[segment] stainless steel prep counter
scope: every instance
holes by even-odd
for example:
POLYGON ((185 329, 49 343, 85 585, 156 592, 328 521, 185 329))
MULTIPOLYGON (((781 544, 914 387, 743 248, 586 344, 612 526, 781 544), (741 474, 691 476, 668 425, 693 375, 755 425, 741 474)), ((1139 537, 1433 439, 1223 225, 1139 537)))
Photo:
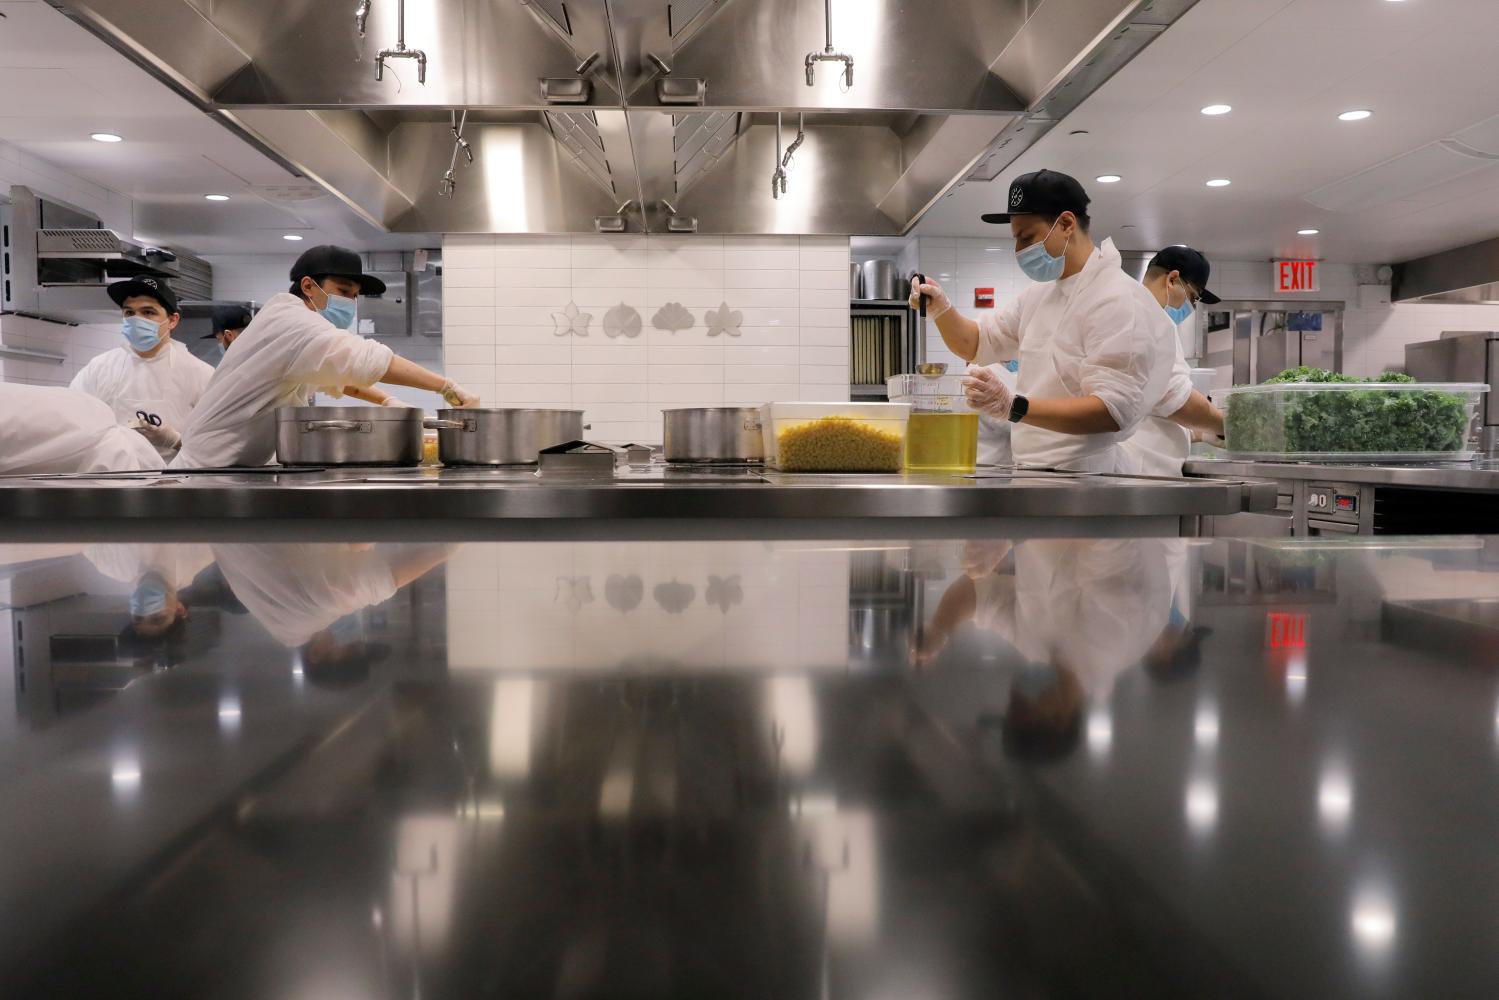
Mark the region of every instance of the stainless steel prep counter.
POLYGON ((414 538, 426 531, 490 538, 855 536, 889 530, 907 534, 998 531, 1011 536, 1169 536, 1194 532, 1199 518, 1274 509, 1274 485, 1238 479, 1171 480, 1031 471, 982 472, 975 476, 798 475, 746 470, 683 470, 656 466, 622 470, 612 478, 553 477, 522 470, 395 469, 289 470, 236 474, 143 473, 105 478, 58 477, 0 480, 0 538, 33 539, 50 530, 118 536, 121 531, 221 532, 227 520, 245 540, 292 535, 303 526, 363 533, 382 523, 414 538))
POLYGON ((1472 534, 1499 531, 1499 507, 1489 497, 1499 494, 1499 462, 1484 459, 1470 463, 1417 463, 1406 465, 1368 465, 1260 462, 1219 460, 1189 460, 1184 468, 1188 477, 1245 477, 1276 482, 1277 502, 1274 510, 1211 518, 1205 525, 1205 533, 1232 536, 1313 537, 1330 534, 1472 534))

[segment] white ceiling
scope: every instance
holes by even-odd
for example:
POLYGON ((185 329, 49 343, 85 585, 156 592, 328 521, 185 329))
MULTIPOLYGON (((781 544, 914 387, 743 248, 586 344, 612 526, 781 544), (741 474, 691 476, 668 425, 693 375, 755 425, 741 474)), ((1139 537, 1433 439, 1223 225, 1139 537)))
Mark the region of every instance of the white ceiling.
MULTIPOLYGON (((1499 115, 1499 0, 1203 0, 991 183, 968 182, 937 204, 916 228, 919 235, 1007 236, 977 217, 1002 205, 1011 178, 1045 166, 1078 176, 1092 195, 1096 236, 1114 236, 1124 249, 1148 250, 1185 242, 1228 260, 1300 255, 1353 263, 1393 262, 1499 235, 1499 159, 1487 160, 1427 146, 1499 115), (1327 186, 1417 150, 1421 152, 1325 192, 1327 186), (1375 115, 1363 122, 1341 123, 1338 112, 1369 108, 1375 115), (1229 115, 1206 118, 1199 109, 1215 102, 1234 106, 1229 115), (1093 179, 1102 174, 1121 174, 1123 182, 1104 186, 1093 179), (1206 188, 1211 178, 1231 178, 1227 188, 1206 188), (1303 228, 1321 229, 1318 237, 1297 237, 1303 228)), ((1499 154, 1499 119, 1459 138, 1487 154, 1499 154)))
POLYGON ((133 199, 135 236, 202 254, 289 252, 321 242, 335 242, 365 250, 430 246, 430 238, 389 236, 375 229, 322 189, 288 172, 41 0, 0 0, 0 139, 81 179, 133 199), (124 136, 122 143, 106 144, 89 139, 90 132, 110 131, 124 136), (216 204, 203 200, 204 193, 229 194, 231 201, 216 204), (281 239, 286 232, 305 236, 300 245, 281 239))

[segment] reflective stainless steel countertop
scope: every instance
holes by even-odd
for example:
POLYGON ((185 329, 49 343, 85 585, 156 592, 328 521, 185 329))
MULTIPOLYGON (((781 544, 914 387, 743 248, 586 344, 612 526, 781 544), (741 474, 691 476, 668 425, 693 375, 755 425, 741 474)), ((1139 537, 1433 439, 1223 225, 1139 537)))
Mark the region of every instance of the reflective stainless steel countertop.
POLYGON ((1499 961, 1484 944, 1499 935, 1499 674, 1499 540, 1191 541, 1187 539, 410 543, 395 535, 362 542, 0 545, 0 796, 0 995, 19 997, 833 997, 1455 997, 1499 994, 1499 961))
POLYGON ((355 532, 371 522, 398 521, 414 532, 465 525, 470 537, 659 537, 666 531, 699 537, 758 537, 790 531, 815 537, 859 537, 870 532, 968 531, 964 521, 1026 520, 1022 534, 1180 534, 1180 518, 1274 509, 1274 485, 1265 481, 1156 479, 1028 471, 985 471, 974 476, 912 475, 801 475, 745 470, 684 470, 657 466, 624 470, 613 478, 554 477, 523 470, 375 469, 265 471, 233 475, 142 473, 103 478, 71 477, 0 479, 0 539, 25 539, 48 527, 70 533, 89 523, 93 533, 112 527, 199 527, 211 532, 231 520, 239 531, 285 533, 300 525, 336 525, 355 532))
POLYGON ((1405 465, 1372 465, 1259 462, 1204 459, 1191 459, 1185 465, 1187 476, 1218 477, 1241 477, 1278 480, 1313 480, 1321 482, 1340 482, 1428 489, 1493 492, 1499 492, 1499 461, 1479 460, 1469 463, 1421 463, 1405 465))

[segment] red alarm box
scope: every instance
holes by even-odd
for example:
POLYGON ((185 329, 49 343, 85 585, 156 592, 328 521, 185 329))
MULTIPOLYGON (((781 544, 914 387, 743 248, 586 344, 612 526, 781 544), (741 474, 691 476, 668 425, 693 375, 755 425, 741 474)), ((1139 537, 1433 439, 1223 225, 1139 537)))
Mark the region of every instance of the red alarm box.
POLYGON ((975 308, 993 308, 995 302, 994 289, 990 287, 975 288, 974 303, 975 308))

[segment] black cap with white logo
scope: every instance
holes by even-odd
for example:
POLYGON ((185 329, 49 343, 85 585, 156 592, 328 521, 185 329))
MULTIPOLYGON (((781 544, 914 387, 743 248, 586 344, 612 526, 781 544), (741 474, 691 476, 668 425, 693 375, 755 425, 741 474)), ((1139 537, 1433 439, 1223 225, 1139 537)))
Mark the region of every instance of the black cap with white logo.
POLYGON ((149 297, 158 301, 169 314, 178 312, 178 301, 176 295, 165 280, 142 276, 110 284, 107 288, 108 295, 116 304, 122 307, 128 298, 140 296, 149 297))
POLYGON ((1059 172, 1045 169, 1020 176, 1010 184, 1005 212, 981 215, 985 223, 1001 224, 1008 223, 1013 216, 1028 215, 1056 216, 1069 211, 1080 216, 1086 214, 1090 199, 1083 187, 1075 178, 1059 172))
POLYGON ((361 295, 382 295, 386 289, 385 283, 377 277, 363 273, 363 264, 359 254, 346 248, 332 245, 319 245, 309 249, 302 254, 291 269, 290 276, 293 285, 298 284, 302 277, 341 277, 358 282, 361 295))
POLYGON ((1195 287, 1200 293, 1200 300, 1203 304, 1212 305, 1220 303, 1221 299, 1206 288, 1211 272, 1210 264, 1205 256, 1193 248, 1183 245, 1175 245, 1162 250, 1150 261, 1150 267, 1179 272, 1184 280, 1195 287))

